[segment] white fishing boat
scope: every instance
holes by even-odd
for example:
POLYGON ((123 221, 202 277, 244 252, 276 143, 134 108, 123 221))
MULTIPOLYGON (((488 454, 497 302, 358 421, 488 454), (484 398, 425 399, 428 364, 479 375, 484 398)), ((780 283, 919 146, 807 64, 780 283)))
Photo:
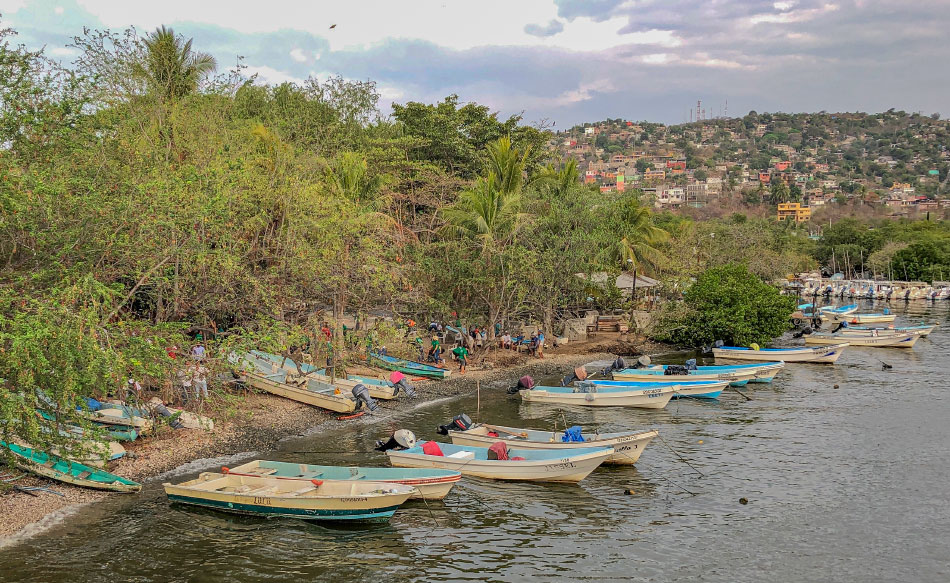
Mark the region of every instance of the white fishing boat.
POLYGON ((621 381, 613 380, 590 379, 585 381, 606 388, 612 388, 625 387, 629 389, 654 388, 662 386, 674 386, 676 391, 673 398, 684 397, 717 399, 724 389, 731 384, 729 380, 719 381, 706 380, 695 381, 691 380, 650 382, 642 380, 621 381))
POLYGON ((815 345, 834 345, 839 343, 845 341, 851 346, 895 347, 900 348, 912 348, 920 338, 919 334, 914 333, 894 334, 872 335, 861 336, 820 333, 815 333, 805 337, 805 343, 815 345))
POLYGON ((600 447, 612 447, 615 451, 602 463, 621 465, 631 465, 637 462, 646 446, 659 434, 656 429, 607 433, 594 432, 583 436, 585 441, 563 441, 564 431, 545 431, 486 424, 477 424, 466 430, 450 430, 448 434, 454 444, 487 447, 500 440, 505 442, 510 447, 526 449, 537 449, 570 451, 581 448, 600 447))
POLYGON ((439 500, 443 499, 460 479, 461 473, 452 470, 375 467, 358 467, 324 466, 264 460, 255 460, 233 468, 222 468, 222 472, 227 474, 256 476, 305 482, 315 479, 320 480, 350 480, 367 482, 393 482, 414 487, 417 491, 410 497, 414 499, 439 500))
POLYGON ((384 521, 389 519, 399 506, 416 492, 413 487, 400 484, 369 482, 312 480, 304 483, 265 477, 244 476, 205 472, 195 479, 178 484, 164 483, 164 489, 170 501, 212 508, 228 512, 265 516, 272 516, 331 521, 384 521))
POLYGON ((853 313, 851 314, 834 314, 832 317, 834 322, 847 322, 851 324, 886 323, 894 322, 896 318, 896 314, 886 313, 873 313, 863 314, 853 313))
POLYGON ((441 455, 424 453, 435 449, 423 442, 415 446, 409 449, 385 451, 392 465, 398 467, 437 468, 459 471, 464 475, 499 480, 561 482, 580 482, 615 452, 612 448, 584 448, 567 451, 552 449, 506 449, 507 459, 488 459, 489 448, 437 443, 437 450, 441 455))
POLYGON ((781 360, 785 362, 814 363, 821 363, 832 364, 836 362, 848 345, 847 341, 821 347, 767 348, 732 347, 728 346, 714 347, 712 351, 716 359, 737 360, 770 361, 781 360))
POLYGON ((775 375, 784 367, 784 363, 780 361, 758 364, 751 364, 716 366, 698 366, 684 374, 668 374, 670 370, 670 365, 653 365, 639 368, 625 369, 613 373, 613 379, 620 381, 643 380, 671 382, 708 380, 717 381, 728 381, 734 386, 742 386, 750 382, 759 382, 764 383, 771 382, 775 375))
POLYGON ((839 333, 846 335, 868 335, 873 332, 880 334, 909 333, 915 333, 921 336, 929 336, 937 326, 937 324, 931 325, 921 324, 913 326, 891 327, 884 328, 861 326, 850 326, 840 329, 839 333))
POLYGON ((527 403, 543 403, 588 406, 620 406, 640 408, 663 409, 678 390, 678 385, 660 386, 654 388, 632 389, 625 387, 612 388, 599 386, 591 383, 580 383, 572 387, 539 386, 531 389, 526 389, 519 391, 523 401, 527 403))

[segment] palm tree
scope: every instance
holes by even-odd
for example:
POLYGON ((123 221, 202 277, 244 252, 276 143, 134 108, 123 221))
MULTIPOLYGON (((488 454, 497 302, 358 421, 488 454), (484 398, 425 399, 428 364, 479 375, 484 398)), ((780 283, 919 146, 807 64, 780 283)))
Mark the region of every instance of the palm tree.
POLYGON ((601 254, 601 261, 606 265, 620 266, 624 270, 632 272, 634 284, 633 295, 635 290, 637 271, 654 273, 656 269, 667 257, 656 247, 670 240, 669 233, 653 224, 650 210, 642 205, 635 199, 631 199, 621 207, 620 218, 621 231, 619 238, 605 248, 601 254))
POLYGON ((359 203, 369 203, 375 198, 383 184, 381 176, 369 176, 368 171, 368 165, 366 160, 362 155, 352 152, 345 152, 335 160, 328 173, 329 180, 338 194, 352 201, 359 203))
POLYGON ((165 103, 171 103, 197 90, 200 82, 206 76, 216 70, 216 60, 210 54, 192 51, 192 39, 185 40, 171 29, 163 25, 150 34, 142 41, 146 50, 143 62, 138 64, 137 71, 146 83, 148 91, 165 103))
POLYGON ((473 238, 481 243, 482 253, 486 254, 512 241, 524 222, 525 215, 520 212, 521 196, 519 191, 504 191, 497 188, 498 183, 505 183, 490 172, 488 177, 478 181, 475 187, 462 193, 457 203, 441 211, 446 222, 443 231, 450 235, 473 238))
POLYGON ((538 180, 546 184, 550 193, 556 196, 562 196, 571 188, 575 186, 579 183, 580 175, 578 168, 576 159, 570 157, 564 165, 559 168, 555 164, 550 164, 542 170, 538 180))
POLYGON ((523 152, 513 147, 510 137, 505 136, 488 145, 487 173, 491 180, 494 189, 505 194, 520 193, 525 183, 524 171, 530 148, 523 152))

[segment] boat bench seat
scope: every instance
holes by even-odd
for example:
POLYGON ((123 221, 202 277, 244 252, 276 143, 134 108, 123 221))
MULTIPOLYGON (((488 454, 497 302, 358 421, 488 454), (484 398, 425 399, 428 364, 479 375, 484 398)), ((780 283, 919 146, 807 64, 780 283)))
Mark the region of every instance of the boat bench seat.
POLYGON ((444 457, 460 459, 474 459, 474 452, 468 451, 460 451, 449 455, 444 457))
POLYGON ((265 476, 270 475, 277 472, 277 468, 255 468, 247 471, 250 474, 265 476))

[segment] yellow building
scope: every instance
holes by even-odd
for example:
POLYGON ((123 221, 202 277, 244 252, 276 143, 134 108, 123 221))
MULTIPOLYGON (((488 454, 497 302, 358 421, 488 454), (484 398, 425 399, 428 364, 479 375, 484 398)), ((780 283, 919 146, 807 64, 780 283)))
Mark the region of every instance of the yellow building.
POLYGON ((796 203, 782 203, 778 204, 777 217, 778 220, 783 221, 787 219, 791 219, 798 223, 804 222, 810 220, 811 214, 811 208, 801 206, 800 203, 794 202, 796 203))

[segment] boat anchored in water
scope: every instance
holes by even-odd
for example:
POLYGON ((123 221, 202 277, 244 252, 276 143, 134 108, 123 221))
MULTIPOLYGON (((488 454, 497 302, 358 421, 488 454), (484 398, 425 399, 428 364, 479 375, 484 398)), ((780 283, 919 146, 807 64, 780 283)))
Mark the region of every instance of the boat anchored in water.
POLYGON ((195 479, 176 484, 164 483, 163 487, 170 501, 216 509, 235 513, 329 521, 387 521, 401 505, 416 492, 415 488, 401 484, 373 482, 312 480, 308 481, 284 480, 274 478, 204 472, 195 479))
POLYGON ((537 386, 533 388, 520 390, 519 393, 524 403, 544 403, 589 406, 620 406, 640 408, 661 409, 665 407, 679 389, 677 385, 660 385, 640 388, 600 386, 585 380, 571 387, 537 386))
POLYGON ((450 470, 405 468, 355 467, 326 466, 263 460, 255 460, 233 468, 221 468, 224 474, 265 477, 306 482, 312 480, 345 480, 396 483, 416 488, 410 499, 442 500, 461 478, 460 472, 450 470))
POLYGON ((836 345, 844 341, 853 346, 891 347, 906 348, 912 348, 921 336, 915 333, 858 335, 850 334, 845 335, 838 333, 834 334, 826 333, 815 333, 805 337, 805 344, 824 345, 836 345))
POLYGON ((749 347, 715 346, 712 350, 715 357, 730 360, 740 360, 773 361, 779 359, 785 362, 814 363, 822 363, 833 364, 839 359, 844 350, 848 345, 848 341, 822 347, 767 348, 749 347))

